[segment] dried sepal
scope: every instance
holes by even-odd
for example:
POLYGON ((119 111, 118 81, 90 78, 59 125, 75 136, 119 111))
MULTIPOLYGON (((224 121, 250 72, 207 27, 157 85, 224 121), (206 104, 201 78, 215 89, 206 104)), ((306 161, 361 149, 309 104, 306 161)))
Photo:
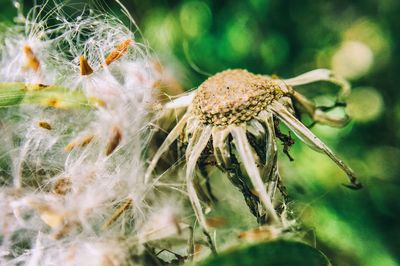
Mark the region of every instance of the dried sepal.
POLYGON ((350 183, 347 187, 354 189, 360 189, 362 186, 360 182, 357 179, 353 171, 340 159, 332 152, 330 148, 326 145, 317 137, 304 125, 289 112, 283 105, 278 102, 274 102, 269 108, 273 113, 289 127, 298 137, 301 140, 314 150, 324 153, 340 167, 347 175, 349 179, 350 183))

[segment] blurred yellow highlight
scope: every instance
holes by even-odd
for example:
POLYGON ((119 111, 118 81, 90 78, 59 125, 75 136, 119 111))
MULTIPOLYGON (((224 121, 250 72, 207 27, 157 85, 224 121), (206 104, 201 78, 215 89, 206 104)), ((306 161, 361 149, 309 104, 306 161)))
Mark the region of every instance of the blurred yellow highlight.
POLYGON ((208 30, 211 24, 211 19, 212 17, 210 9, 206 3, 198 1, 191 1, 183 4, 180 10, 180 14, 179 15, 181 26, 185 34, 190 37, 195 37, 204 33, 208 30))
POLYGON ((227 39, 231 49, 232 49, 236 56, 236 57, 240 58, 248 55, 252 51, 252 47, 254 39, 254 33, 251 28, 248 24, 250 23, 250 18, 246 15, 242 15, 234 20, 233 23, 229 27, 227 31, 227 39))
POLYGON ((352 119, 358 122, 368 122, 377 119, 383 111, 384 107, 384 103, 381 95, 375 88, 367 87, 362 88, 354 89, 351 95, 349 96, 347 110, 348 113, 352 119))
POLYGON ((148 38, 153 47, 160 51, 169 51, 171 47, 175 44, 180 35, 181 30, 178 23, 175 18, 174 14, 171 13, 164 9, 153 9, 147 17, 145 21, 144 20, 145 30, 144 35, 148 38))
POLYGON ((357 41, 345 41, 336 52, 333 56, 331 61, 332 69, 338 74, 346 78, 351 79, 356 79, 368 73, 373 65, 374 61, 374 55, 372 51, 365 43, 357 41))
POLYGON ((383 64, 387 61, 390 56, 391 48, 391 40, 389 37, 377 23, 369 19, 365 18, 360 18, 351 25, 343 34, 343 39, 346 41, 356 41, 361 42, 368 46, 371 50, 375 57, 377 64, 383 64))

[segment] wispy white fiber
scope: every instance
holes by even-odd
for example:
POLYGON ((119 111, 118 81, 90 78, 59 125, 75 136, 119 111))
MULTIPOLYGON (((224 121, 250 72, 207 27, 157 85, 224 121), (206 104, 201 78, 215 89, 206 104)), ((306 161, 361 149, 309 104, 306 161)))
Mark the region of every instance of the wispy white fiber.
POLYGON ((153 232, 160 232, 157 238, 178 234, 180 210, 172 207, 176 203, 170 200, 162 208, 150 203, 157 201, 163 202, 163 196, 157 194, 153 187, 145 183, 144 176, 145 161, 143 157, 152 133, 148 125, 153 121, 151 113, 157 103, 153 93, 160 74, 155 68, 154 60, 130 29, 122 24, 118 19, 105 15, 100 15, 89 9, 76 16, 66 16, 61 5, 51 9, 43 5, 34 8, 25 19, 25 24, 10 28, 0 37, 0 82, 21 82, 35 84, 55 85, 64 88, 72 94, 66 94, 66 100, 73 96, 72 92, 81 91, 93 102, 92 106, 76 106, 72 109, 57 108, 57 104, 30 105, 1 109, 0 128, 0 168, 1 172, 0 205, 0 265, 89 265, 124 265, 131 256, 140 253, 145 242, 154 239, 153 232), (106 65, 106 57, 121 44, 131 39, 127 48, 120 57, 106 65), (79 63, 82 55, 94 71, 89 75, 81 75, 79 63))

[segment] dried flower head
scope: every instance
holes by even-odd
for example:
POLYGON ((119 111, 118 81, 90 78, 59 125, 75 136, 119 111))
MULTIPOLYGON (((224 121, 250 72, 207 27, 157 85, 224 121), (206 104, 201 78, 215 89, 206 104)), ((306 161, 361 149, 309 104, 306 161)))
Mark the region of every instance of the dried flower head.
POLYGON ((265 109, 273 100, 277 100, 283 96, 283 92, 277 83, 271 79, 266 78, 262 76, 253 74, 245 70, 240 69, 224 71, 213 76, 200 85, 193 100, 193 111, 203 124, 210 124, 214 126, 226 126, 232 124, 239 124, 250 120, 257 116, 259 112, 265 109))
POLYGON ((315 150, 326 154, 346 173, 350 181, 348 187, 356 189, 361 187, 352 170, 347 166, 317 137, 296 117, 294 104, 311 117, 316 122, 333 126, 343 126, 348 120, 347 116, 338 118, 317 107, 303 95, 296 91, 293 87, 319 81, 328 81, 341 86, 340 100, 348 94, 350 87, 346 81, 334 75, 331 71, 324 69, 315 70, 291 79, 282 80, 263 75, 257 75, 241 69, 223 71, 209 78, 198 87, 198 89, 167 104, 165 109, 187 108, 186 112, 169 134, 154 156, 147 170, 146 179, 150 180, 151 174, 161 156, 178 137, 182 142, 187 144, 186 151, 186 180, 188 192, 193 208, 202 227, 208 236, 208 226, 204 215, 199 197, 194 185, 195 171, 196 167, 201 168, 200 172, 204 174, 205 163, 204 157, 212 157, 221 169, 228 173, 230 179, 242 192, 250 209, 260 223, 268 222, 275 225, 284 227, 288 225, 285 215, 285 206, 274 198, 277 190, 285 197, 277 165, 277 149, 276 138, 284 140, 287 147, 294 143, 289 136, 284 136, 276 125, 280 120, 305 143, 315 150), (260 201, 266 213, 260 212, 258 206, 260 201), (246 184, 245 175, 249 178, 252 184, 246 184), (241 164, 246 172, 242 173, 241 164))

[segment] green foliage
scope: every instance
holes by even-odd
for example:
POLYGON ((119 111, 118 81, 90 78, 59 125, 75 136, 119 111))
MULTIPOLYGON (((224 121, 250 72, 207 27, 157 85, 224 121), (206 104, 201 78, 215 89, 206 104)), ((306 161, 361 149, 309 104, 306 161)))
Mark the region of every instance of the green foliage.
POLYGON ((290 266, 294 265, 299 266, 327 266, 331 265, 326 256, 317 250, 303 243, 284 240, 278 240, 270 242, 261 243, 254 245, 243 247, 225 252, 215 257, 213 257, 199 264, 199 266, 229 266, 233 265, 250 266, 290 266))

